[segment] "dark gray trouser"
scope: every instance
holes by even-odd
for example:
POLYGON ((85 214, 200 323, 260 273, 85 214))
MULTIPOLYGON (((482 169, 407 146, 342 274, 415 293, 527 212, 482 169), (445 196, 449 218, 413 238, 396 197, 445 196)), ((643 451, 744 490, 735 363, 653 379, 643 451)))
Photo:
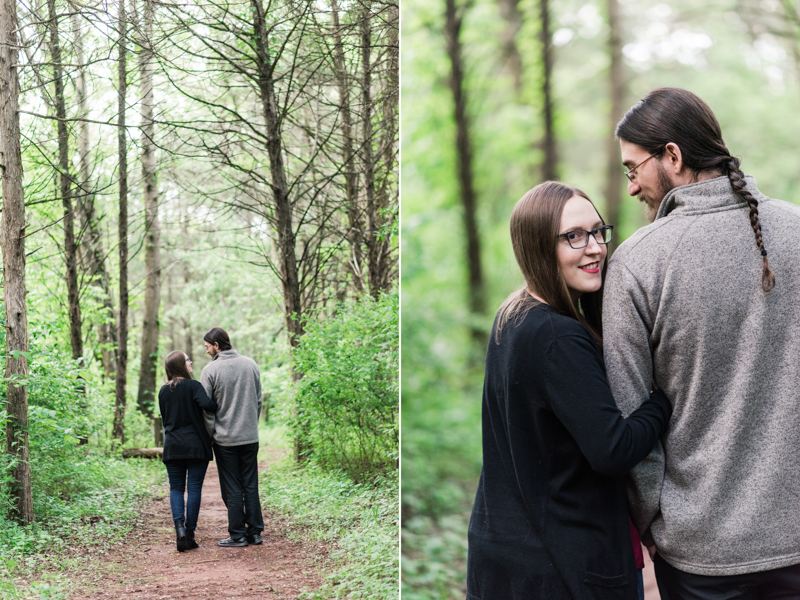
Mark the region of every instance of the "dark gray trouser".
POLYGON ((777 569, 739 575, 717 576, 706 576, 687 573, 672 566, 657 554, 654 560, 656 577, 660 594, 662 600, 800 600, 800 564, 777 569))
POLYGON ((258 491, 258 475, 257 462, 258 442, 239 446, 221 446, 215 443, 213 447, 218 469, 222 498, 227 508, 228 518, 228 530, 231 537, 236 538, 259 533, 264 529, 263 519, 258 491))

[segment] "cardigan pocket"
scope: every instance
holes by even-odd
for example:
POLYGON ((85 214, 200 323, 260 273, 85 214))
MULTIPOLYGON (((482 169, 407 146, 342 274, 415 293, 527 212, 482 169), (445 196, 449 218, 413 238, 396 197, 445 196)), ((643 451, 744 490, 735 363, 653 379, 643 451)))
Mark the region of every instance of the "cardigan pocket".
POLYGON ((626 586, 628 583, 628 579, 626 574, 622 574, 615 576, 604 576, 586 570, 585 575, 584 583, 610 588, 626 586))

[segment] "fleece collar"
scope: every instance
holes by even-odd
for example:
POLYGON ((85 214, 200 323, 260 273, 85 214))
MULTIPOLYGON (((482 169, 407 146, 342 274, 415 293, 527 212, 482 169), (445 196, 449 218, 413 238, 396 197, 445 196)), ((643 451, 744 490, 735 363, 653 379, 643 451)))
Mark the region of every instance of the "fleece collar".
POLYGON ((216 354, 212 360, 213 361, 218 360, 216 359, 224 360, 237 357, 239 356, 239 352, 234 349, 222 351, 216 354))
MULTIPOLYGON (((665 195, 656 216, 656 220, 671 214, 684 215, 713 212, 721 209, 742 208, 747 208, 747 204, 738 194, 734 194, 727 175, 715 178, 676 187, 665 195)), ((760 192, 757 188, 756 180, 751 176, 745 176, 746 187, 760 203, 769 199, 760 192)))

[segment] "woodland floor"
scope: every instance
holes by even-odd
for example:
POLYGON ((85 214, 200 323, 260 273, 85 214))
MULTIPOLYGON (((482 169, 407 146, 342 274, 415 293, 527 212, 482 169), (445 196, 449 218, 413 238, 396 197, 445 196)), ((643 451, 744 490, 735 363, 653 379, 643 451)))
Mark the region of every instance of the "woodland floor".
MULTIPOLYGON (((322 579, 318 572, 327 553, 324 545, 314 542, 300 542, 290 539, 285 522, 267 509, 263 509, 265 529, 262 533, 263 544, 239 548, 222 548, 217 546, 217 540, 227 537, 227 512, 221 498, 216 462, 211 461, 206 475, 196 537, 200 548, 183 552, 177 552, 173 525, 170 512, 167 483, 163 487, 163 495, 149 502, 142 510, 139 521, 122 543, 116 545, 102 558, 93 558, 85 566, 87 572, 73 574, 74 580, 81 581, 71 596, 70 600, 155 599, 221 600, 232 599, 295 599, 304 591, 312 591, 320 587, 322 579)), ((259 464, 260 473, 281 456, 277 450, 268 454, 267 461, 259 464)))

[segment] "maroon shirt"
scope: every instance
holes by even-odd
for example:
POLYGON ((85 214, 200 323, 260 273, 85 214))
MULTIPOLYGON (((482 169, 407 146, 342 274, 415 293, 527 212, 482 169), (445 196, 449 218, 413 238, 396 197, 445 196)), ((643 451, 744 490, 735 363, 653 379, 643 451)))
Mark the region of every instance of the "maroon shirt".
POLYGON ((631 539, 637 569, 640 570, 644 569, 644 561, 642 549, 642 543, 639 534, 629 516, 629 523, 631 539))

